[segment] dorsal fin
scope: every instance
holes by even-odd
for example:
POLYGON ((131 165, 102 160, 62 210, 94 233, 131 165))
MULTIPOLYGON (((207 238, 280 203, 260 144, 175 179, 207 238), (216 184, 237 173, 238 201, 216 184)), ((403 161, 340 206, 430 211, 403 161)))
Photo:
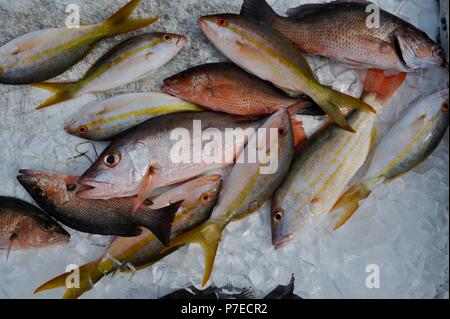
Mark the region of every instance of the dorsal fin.
POLYGON ((308 4, 301 5, 297 7, 288 9, 286 13, 288 17, 295 18, 299 19, 318 11, 325 8, 333 9, 339 6, 354 6, 369 5, 374 3, 369 1, 363 0, 337 0, 328 3, 308 4))
POLYGON ((241 9, 240 15, 246 17, 254 19, 260 22, 264 22, 268 23, 278 16, 269 4, 264 0, 244 0, 241 9))

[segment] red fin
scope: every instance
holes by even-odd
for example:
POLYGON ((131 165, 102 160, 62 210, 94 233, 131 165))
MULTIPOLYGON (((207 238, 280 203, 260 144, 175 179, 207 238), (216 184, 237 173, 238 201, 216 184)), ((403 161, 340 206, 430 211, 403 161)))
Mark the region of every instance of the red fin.
POLYGON ((364 94, 376 93, 378 102, 383 104, 387 102, 399 89, 403 84, 406 77, 406 73, 400 73, 397 75, 388 77, 383 70, 374 69, 370 69, 367 73, 364 89, 364 94))
POLYGON ((299 121, 295 118, 295 116, 291 115, 291 122, 294 136, 294 140, 295 150, 297 151, 303 146, 307 139, 306 133, 303 126, 303 122, 299 121))

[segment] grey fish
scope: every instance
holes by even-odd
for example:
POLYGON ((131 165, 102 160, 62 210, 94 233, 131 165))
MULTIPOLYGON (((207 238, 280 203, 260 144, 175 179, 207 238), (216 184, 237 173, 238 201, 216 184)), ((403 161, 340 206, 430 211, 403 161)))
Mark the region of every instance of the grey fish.
POLYGON ((154 210, 145 205, 141 206, 136 216, 131 216, 131 208, 134 201, 130 198, 113 199, 109 201, 95 200, 83 200, 78 198, 76 194, 80 187, 77 177, 68 176, 50 173, 25 170, 21 170, 18 180, 41 207, 45 209, 50 215, 64 224, 76 230, 92 234, 107 235, 114 235, 128 237, 140 235, 142 231, 141 226, 150 229, 163 243, 168 244, 173 219, 181 203, 179 202, 164 208, 154 210))

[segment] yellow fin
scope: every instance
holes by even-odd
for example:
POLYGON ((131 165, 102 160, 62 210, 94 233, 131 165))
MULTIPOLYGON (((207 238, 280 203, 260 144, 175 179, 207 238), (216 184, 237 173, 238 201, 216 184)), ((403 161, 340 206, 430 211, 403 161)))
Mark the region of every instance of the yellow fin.
POLYGON ((354 130, 348 123, 341 111, 349 108, 352 109, 357 109, 363 111, 371 112, 376 114, 376 110, 372 107, 366 103, 353 97, 340 92, 334 90, 325 86, 321 86, 322 91, 319 95, 315 97, 311 96, 314 100, 330 117, 335 123, 345 130, 351 132, 355 132, 354 130))
POLYGON ((374 126, 371 132, 371 137, 370 144, 371 148, 372 148, 375 142, 377 135, 377 128, 375 127, 374 126))
POLYGON ((358 210, 360 206, 360 201, 366 198, 370 195, 371 191, 366 185, 362 184, 355 184, 345 192, 336 203, 333 208, 332 211, 343 208, 344 212, 335 226, 333 230, 336 230, 343 226, 354 214, 358 210))
POLYGON ((39 105, 36 109, 41 109, 73 99, 76 95, 79 88, 79 82, 45 82, 41 83, 37 83, 31 85, 54 93, 54 95, 39 105))
MULTIPOLYGON (((95 283, 105 276, 98 268, 98 262, 92 262, 82 266, 78 269, 79 271, 79 288, 67 288, 67 289, 62 298, 65 299, 77 299, 83 294, 91 289, 95 283)), ((54 278, 37 288, 33 293, 36 294, 41 292, 58 288, 66 287, 66 283, 69 276, 76 274, 72 272, 68 272, 54 278)))
POLYGON ((138 5, 140 4, 141 0, 131 0, 114 14, 104 21, 103 24, 107 31, 108 36, 116 35, 140 29, 155 22, 160 18, 157 17, 153 17, 141 19, 131 19, 130 17, 138 5))
POLYGON ((211 222, 207 222, 199 227, 182 235, 173 240, 168 247, 164 248, 161 252, 162 254, 176 247, 181 246, 186 244, 195 243, 200 244, 203 249, 204 253, 205 269, 204 275, 202 283, 202 288, 206 285, 210 278, 212 272, 217 251, 221 238, 223 227, 216 223, 211 222))

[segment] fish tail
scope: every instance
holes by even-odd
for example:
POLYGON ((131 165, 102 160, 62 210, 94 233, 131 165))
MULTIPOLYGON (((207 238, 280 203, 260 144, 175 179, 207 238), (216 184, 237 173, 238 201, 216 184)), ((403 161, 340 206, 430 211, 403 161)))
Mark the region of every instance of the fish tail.
POLYGON ((141 0, 132 0, 129 2, 115 13, 103 22, 107 35, 108 36, 112 36, 133 31, 137 30, 154 23, 160 18, 158 17, 152 17, 141 19, 134 19, 130 18, 131 15, 139 4, 140 4, 141 0))
POLYGON ((264 21, 269 24, 274 19, 278 17, 277 13, 273 10, 271 6, 264 0, 244 0, 241 9, 240 15, 242 16, 249 17, 255 19, 259 21, 264 21))
POLYGON ((324 93, 318 95, 314 98, 316 102, 330 117, 334 122, 342 128, 350 132, 355 132, 353 128, 349 124, 342 113, 341 114, 341 109, 348 109, 348 108, 361 110, 371 112, 376 114, 376 110, 372 107, 366 103, 360 100, 353 97, 337 91, 327 87, 322 87, 324 93))
POLYGON ((367 185, 362 183, 354 185, 350 188, 342 195, 333 208, 333 210, 341 209, 341 208, 345 211, 333 229, 336 230, 343 226, 354 214, 358 210, 360 206, 360 202, 370 196, 371 191, 367 185))
POLYGON ((79 88, 79 82, 44 82, 42 83, 38 83, 32 84, 32 86, 46 90, 54 93, 54 95, 39 105, 36 109, 43 109, 51 106, 57 104, 67 101, 76 97, 77 92, 79 88))
POLYGON ((217 251, 220 242, 223 229, 223 226, 216 223, 210 222, 206 222, 206 223, 178 237, 172 241, 168 247, 164 248, 161 252, 162 254, 169 250, 182 245, 194 243, 200 244, 203 249, 204 253, 204 258, 205 266, 204 275, 202 283, 202 288, 206 285, 210 278, 212 272, 217 251))
POLYGON ((400 73, 394 76, 386 76, 384 71, 376 69, 370 69, 367 73, 364 88, 364 94, 374 94, 376 99, 380 105, 384 105, 398 90, 403 84, 406 78, 406 73, 400 73))
POLYGON ((34 294, 41 293, 41 292, 64 287, 76 287, 74 288, 67 288, 62 298, 65 299, 76 299, 86 292, 92 289, 95 283, 105 276, 98 268, 98 262, 92 262, 79 267, 78 269, 71 272, 67 272, 59 276, 54 278, 37 288, 34 292, 34 294), (78 278, 77 272, 80 276, 78 278))
POLYGON ((175 216, 183 201, 180 201, 169 206, 159 209, 153 211, 148 214, 137 214, 138 221, 144 226, 150 230, 165 246, 169 245, 172 226, 175 216))

